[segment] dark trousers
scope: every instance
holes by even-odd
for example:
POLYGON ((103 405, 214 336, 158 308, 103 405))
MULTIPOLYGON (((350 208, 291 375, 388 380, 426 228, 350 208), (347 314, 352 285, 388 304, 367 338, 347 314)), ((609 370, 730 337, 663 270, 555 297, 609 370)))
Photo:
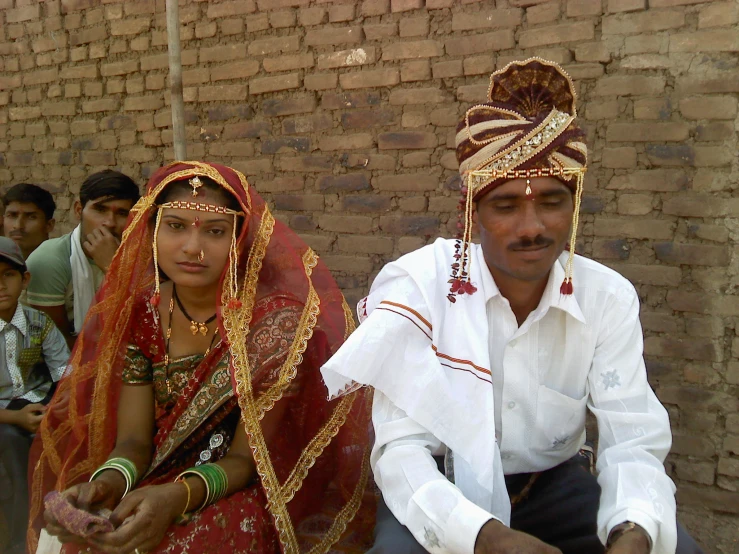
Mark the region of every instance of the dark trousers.
POLYGON ((0 424, 0 485, 0 544, 0 552, 24 552, 29 509, 28 500, 28 486, 27 479, 29 450, 34 436, 19 427, 9 424, 0 424))
MULTIPOLYGON (((600 496, 600 488, 596 479, 589 470, 588 463, 579 455, 562 464, 539 474, 524 498, 512 507, 511 528, 532 535, 549 544, 558 548, 565 554, 603 554, 604 548, 597 536, 597 525, 596 520, 600 496)), ((385 504, 381 499, 378 507, 374 546, 367 554, 423 554, 427 551, 416 542, 411 533, 395 519, 385 504)), ((702 550, 678 523, 677 532, 678 543, 676 554, 703 554, 702 550)), ((506 476, 506 483, 510 496, 514 497, 525 488, 530 479, 530 474, 506 476)))

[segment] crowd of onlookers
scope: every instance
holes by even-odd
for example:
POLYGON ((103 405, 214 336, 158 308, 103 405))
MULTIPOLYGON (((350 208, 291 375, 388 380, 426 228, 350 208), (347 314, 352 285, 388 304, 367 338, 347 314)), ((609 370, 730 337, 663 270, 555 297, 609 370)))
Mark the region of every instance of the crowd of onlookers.
POLYGON ((28 510, 27 485, 28 455, 31 443, 56 385, 67 365, 71 349, 89 308, 119 245, 129 212, 140 196, 139 188, 131 178, 117 171, 105 170, 89 176, 82 185, 74 206, 74 214, 79 222, 73 231, 56 238, 49 238, 56 224, 54 217, 56 206, 52 194, 38 185, 23 183, 14 185, 1 197, 4 210, 2 236, 0 240, 0 484, 0 552, 25 552, 25 534, 28 510))

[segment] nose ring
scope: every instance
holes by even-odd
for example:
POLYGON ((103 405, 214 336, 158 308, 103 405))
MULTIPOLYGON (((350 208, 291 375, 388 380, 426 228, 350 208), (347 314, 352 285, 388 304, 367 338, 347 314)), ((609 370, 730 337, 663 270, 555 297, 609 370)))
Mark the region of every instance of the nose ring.
POLYGON ((198 256, 198 262, 202 262, 204 259, 204 252, 205 251, 201 250, 198 256))

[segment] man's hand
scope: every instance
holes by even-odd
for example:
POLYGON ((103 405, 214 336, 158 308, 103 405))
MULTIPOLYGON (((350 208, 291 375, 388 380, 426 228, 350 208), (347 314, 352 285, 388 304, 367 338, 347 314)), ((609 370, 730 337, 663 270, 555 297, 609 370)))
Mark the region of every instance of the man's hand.
POLYGON ((40 424, 47 409, 43 404, 29 404, 17 411, 16 418, 16 425, 31 433, 35 433, 37 431, 40 424))
POLYGON ((106 273, 121 242, 107 229, 102 227, 92 231, 91 233, 87 235, 86 239, 82 244, 84 250, 93 260, 97 266, 106 273))
POLYGON ((478 535, 475 546, 474 554, 562 554, 560 550, 545 543, 530 535, 510 529, 497 520, 492 519, 483 526, 478 535))
POLYGON ((637 529, 633 529, 622 534, 612 545, 607 551, 607 554, 649 554, 650 550, 649 545, 649 540, 644 531, 637 529))

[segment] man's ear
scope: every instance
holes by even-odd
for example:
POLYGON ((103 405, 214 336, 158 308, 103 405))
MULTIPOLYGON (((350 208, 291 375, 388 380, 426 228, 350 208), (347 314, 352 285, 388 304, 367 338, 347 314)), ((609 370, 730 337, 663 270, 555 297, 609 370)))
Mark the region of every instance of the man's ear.
POLYGON ((47 234, 51 233, 55 227, 56 222, 54 218, 47 220, 46 226, 46 230, 47 234))
POLYGON ((478 222, 477 203, 477 202, 473 202, 471 208, 471 215, 472 221, 476 226, 478 222))
POLYGON ((75 216, 77 217, 78 221, 81 221, 82 217, 82 213, 83 207, 80 201, 79 200, 75 200, 73 208, 74 210, 75 216))
POLYGON ((25 271, 23 274, 22 285, 22 289, 25 290, 27 289, 28 285, 30 282, 31 277, 31 273, 29 271, 25 271))

